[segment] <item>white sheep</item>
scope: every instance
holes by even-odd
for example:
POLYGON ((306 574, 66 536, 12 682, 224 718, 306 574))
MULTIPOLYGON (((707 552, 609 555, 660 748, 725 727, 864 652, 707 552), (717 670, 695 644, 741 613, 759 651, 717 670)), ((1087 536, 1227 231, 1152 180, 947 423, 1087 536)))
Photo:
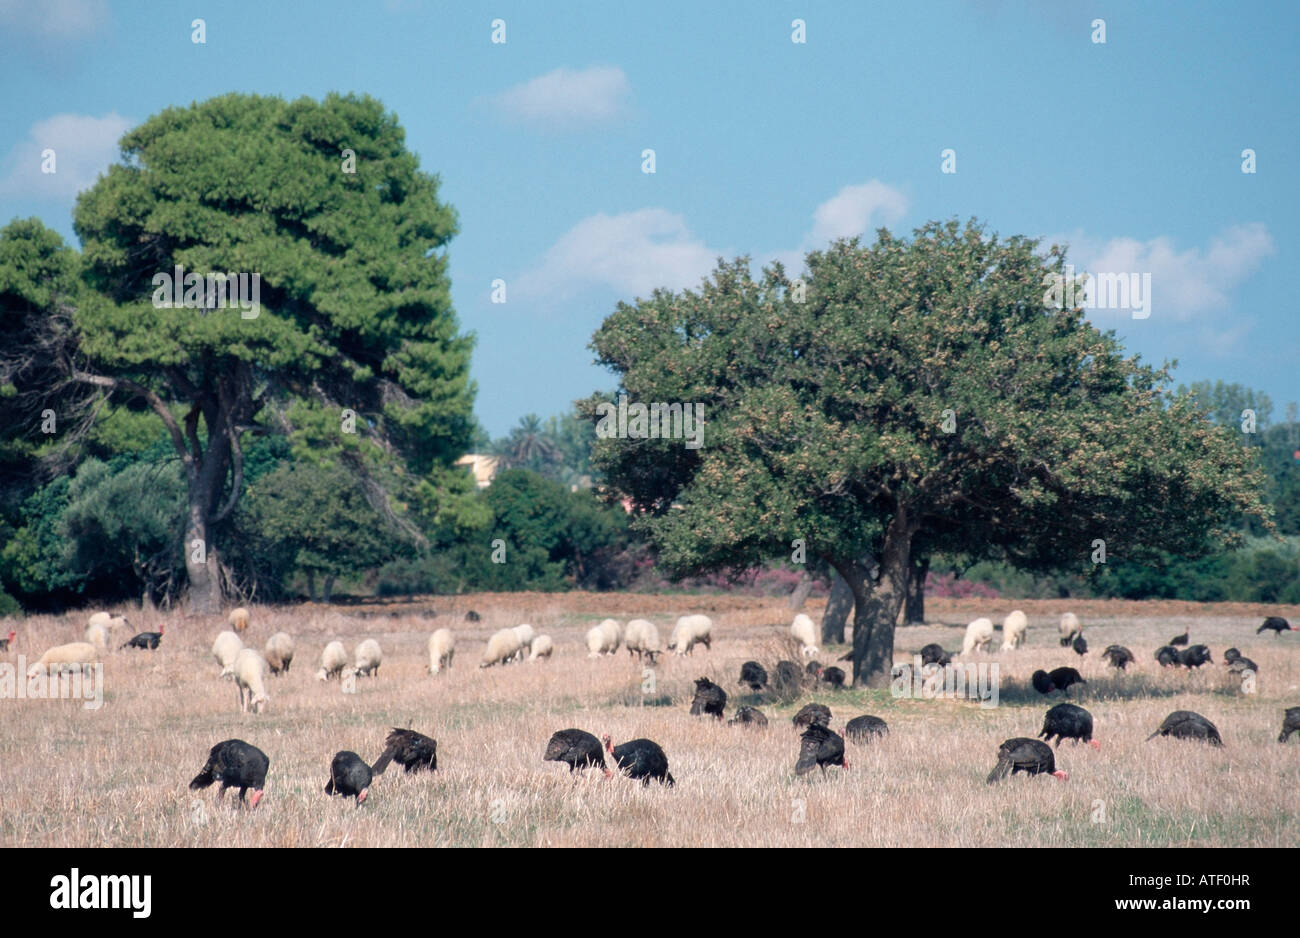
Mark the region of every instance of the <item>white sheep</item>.
POLYGON ((968 624, 964 640, 961 654, 966 655, 975 650, 987 651, 987 647, 993 638, 994 626, 990 618, 980 617, 968 624))
POLYGON ((108 642, 108 627, 101 623, 95 622, 87 625, 84 636, 85 642, 93 645, 101 652, 106 650, 108 642))
POLYGON ((242 640, 232 631, 226 630, 219 633, 212 646, 211 653, 221 667, 221 677, 232 676, 234 662, 237 656, 244 646, 242 640))
POLYGON ((237 688, 241 710, 247 713, 251 705, 255 713, 261 713, 269 701, 264 684, 264 680, 268 667, 267 662, 257 650, 245 647, 241 650, 236 657, 232 668, 237 688))
POLYGON ((379 643, 374 639, 366 639, 359 644, 355 650, 353 674, 357 676, 377 676, 377 672, 382 660, 382 653, 379 643))
POLYGON ((707 615, 696 614, 679 617, 675 625, 667 648, 678 655, 689 654, 696 643, 702 643, 711 651, 711 637, 712 621, 707 615))
POLYGON ((428 640, 427 647, 429 659, 428 671, 432 674, 438 674, 443 667, 450 669, 453 662, 455 641, 452 632, 446 628, 440 628, 431 634, 428 640))
POLYGON ((521 644, 518 633, 513 628, 504 628, 493 634, 489 639, 479 666, 485 668, 499 663, 503 664, 513 659, 520 650, 521 644))
POLYGON ((242 633, 246 631, 250 618, 248 609, 244 607, 238 607, 230 611, 228 618, 228 622, 236 632, 242 633))
POLYGON ((273 635, 267 640, 264 650, 264 656, 273 675, 278 675, 281 671, 288 672, 294 656, 295 646, 293 639, 287 632, 279 631, 273 635))
POLYGON ((320 661, 320 667, 316 675, 317 679, 323 681, 339 676, 348 663, 348 658, 346 650, 342 642, 336 640, 328 643, 323 650, 320 661))
POLYGON ((88 626, 101 625, 107 628, 112 619, 111 614, 102 610, 91 615, 88 621, 88 626))
POLYGON ((516 659, 522 661, 531 650, 532 644, 537 634, 535 628, 530 624, 523 624, 512 628, 520 640, 520 648, 516 655, 516 659))
POLYGON ((660 636, 657 628, 652 621, 644 619, 633 619, 627 623, 624 635, 624 643, 630 655, 634 653, 641 659, 649 657, 651 665, 655 663, 655 659, 661 652, 660 636))
POLYGON ((554 646, 553 641, 550 636, 545 634, 536 636, 531 645, 531 654, 529 660, 531 661, 543 658, 549 659, 552 654, 554 646))
POLYGON ((801 653, 806 657, 811 657, 817 654, 818 650, 816 646, 816 632, 814 624, 810 617, 800 612, 795 616, 790 628, 791 635, 801 644, 801 653))
POLYGON ((622 631, 620 623, 613 619, 605 619, 587 631, 586 636, 586 642, 589 652, 588 657, 592 658, 604 655, 612 655, 617 651, 621 641, 622 631))
POLYGON ((1005 617, 1002 625, 1004 639, 1000 651, 1006 651, 1015 650, 1023 643, 1028 624, 1027 617, 1023 611, 1014 610, 1005 617))
POLYGON ((1060 645, 1065 646, 1070 644, 1075 636, 1082 634, 1081 624, 1079 618, 1073 612, 1066 612, 1062 614, 1059 625, 1059 632, 1061 640, 1060 645))
POLYGON ((98 659, 98 649, 92 644, 85 642, 74 642, 49 648, 42 655, 27 671, 29 678, 51 665, 57 665, 60 672, 66 666, 76 665, 84 671, 85 667, 98 659))

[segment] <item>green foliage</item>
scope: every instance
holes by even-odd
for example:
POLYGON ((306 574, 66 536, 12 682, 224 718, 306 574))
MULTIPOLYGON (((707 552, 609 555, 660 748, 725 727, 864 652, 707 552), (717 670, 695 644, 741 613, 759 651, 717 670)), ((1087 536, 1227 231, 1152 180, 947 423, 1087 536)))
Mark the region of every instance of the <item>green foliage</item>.
POLYGON ((1130 556, 1161 549, 1194 555, 1233 542, 1243 513, 1263 515, 1252 455, 1162 387, 1168 376, 1123 356, 1114 336, 1096 331, 1080 311, 1044 307, 1044 279, 1064 271, 1064 256, 1055 249, 1042 258, 1031 239, 987 237, 979 226, 931 223, 906 242, 882 230, 871 248, 846 240, 809 254, 807 294, 802 303, 778 264, 754 281, 745 258, 721 265, 697 292, 656 291, 651 299, 620 305, 594 335, 592 347, 634 400, 703 402, 707 424, 704 447, 687 452, 678 441, 608 439, 597 444, 596 463, 649 513, 643 524, 677 575, 752 563, 786 552, 793 537, 805 538, 810 553, 842 564, 883 548, 886 528, 897 520, 935 548, 1008 560, 1028 571, 1086 565, 1092 537, 1105 537, 1111 551, 1130 556), (956 432, 943 433, 944 411, 953 411, 956 432))
POLYGON ((295 573, 327 577, 355 576, 390 559, 401 549, 401 539, 371 505, 357 479, 340 467, 326 467, 305 463, 284 463, 251 483, 237 523, 236 551, 270 595, 281 594, 285 578, 295 573))

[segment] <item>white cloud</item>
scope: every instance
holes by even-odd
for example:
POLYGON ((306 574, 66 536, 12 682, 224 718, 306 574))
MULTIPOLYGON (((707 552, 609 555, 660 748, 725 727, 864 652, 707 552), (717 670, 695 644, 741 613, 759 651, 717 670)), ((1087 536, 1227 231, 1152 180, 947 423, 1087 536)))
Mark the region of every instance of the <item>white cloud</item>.
POLYGON ((818 205, 813 214, 813 225, 797 248, 771 252, 764 256, 764 263, 779 261, 784 265, 788 274, 796 274, 803 270, 804 256, 809 250, 824 249, 832 240, 866 234, 881 226, 889 227, 897 224, 905 215, 908 208, 908 198, 899 190, 875 179, 862 184, 845 186, 830 198, 818 205))
POLYGON ((562 67, 510 88, 496 96, 493 100, 497 107, 509 116, 527 123, 566 128, 605 122, 623 116, 630 89, 629 81, 621 68, 607 66, 593 66, 580 71, 562 67))
MULTIPOLYGON (((715 269, 718 257, 732 258, 738 251, 711 248, 691 233, 684 216, 656 207, 612 215, 596 214, 579 221, 547 250, 539 262, 515 280, 513 289, 518 295, 552 304, 594 287, 606 288, 625 298, 648 296, 658 287, 676 290, 695 287, 715 269)), ((864 184, 846 186, 814 210, 811 228, 798 249, 759 255, 765 263, 780 259, 792 274, 802 270, 804 250, 824 247, 832 239, 862 234, 879 226, 897 224, 908 207, 904 194, 874 179, 864 184)))
POLYGON ((0 0, 0 31, 12 34, 22 34, 42 40, 73 41, 92 37, 109 25, 110 18, 107 0, 0 0))
POLYGON ((1068 258, 1078 272, 1101 273, 1151 273, 1151 310, 1153 316, 1181 322, 1200 318, 1201 314, 1230 309, 1230 293, 1259 268, 1266 258, 1276 253, 1274 241, 1263 222, 1229 227, 1212 239, 1206 248, 1189 247, 1179 251, 1170 237, 1162 236, 1143 241, 1125 236, 1103 241, 1078 233, 1073 236, 1044 239, 1044 244, 1068 242, 1070 246, 1068 258))
POLYGON ((102 117, 73 114, 60 114, 33 124, 26 139, 13 146, 5 161, 3 174, 0 178, 0 195, 55 199, 70 199, 93 183, 119 156, 118 140, 133 123, 114 111, 102 117), (47 148, 55 151, 55 173, 42 173, 43 153, 47 148))
POLYGON ((519 278, 515 288, 529 299, 544 295, 555 302, 592 287, 605 287, 625 297, 648 296, 657 287, 680 289, 694 286, 714 268, 717 256, 726 252, 712 250, 691 234, 683 216, 652 207, 615 215, 597 214, 579 221, 548 250, 538 264, 519 278))

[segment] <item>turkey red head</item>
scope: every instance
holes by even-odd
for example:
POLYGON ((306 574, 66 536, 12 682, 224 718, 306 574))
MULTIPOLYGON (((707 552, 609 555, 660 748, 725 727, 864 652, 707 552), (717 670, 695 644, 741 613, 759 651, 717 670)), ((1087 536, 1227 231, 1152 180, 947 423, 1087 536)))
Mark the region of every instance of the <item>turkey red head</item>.
POLYGON ((251 808, 255 809, 263 796, 263 789, 256 789, 251 791, 251 794, 249 800, 251 808))
POLYGON ((1069 777, 1068 773, 1063 770, 1056 770, 1051 773, 1054 777, 1062 781, 1068 781, 1069 777))
POLYGON ((607 751, 612 754, 613 751, 611 735, 607 733, 601 736, 601 738, 607 751))
POLYGON ((1089 746, 1097 750, 1101 750, 1101 742, 1095 739, 1093 739, 1088 742, 1089 746))

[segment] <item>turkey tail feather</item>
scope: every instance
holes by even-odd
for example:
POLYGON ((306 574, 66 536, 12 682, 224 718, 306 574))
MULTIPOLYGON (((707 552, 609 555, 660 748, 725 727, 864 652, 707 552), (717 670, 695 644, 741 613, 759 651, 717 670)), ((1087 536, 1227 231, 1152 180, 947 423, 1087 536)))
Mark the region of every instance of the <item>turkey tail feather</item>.
POLYGON ((1008 776, 1012 767, 1011 759, 999 758, 998 762, 993 769, 987 779, 987 783, 991 784, 1008 776))
POLYGON ((395 747, 389 746, 381 755, 372 767, 373 774, 378 775, 382 774, 390 763, 396 753, 395 747))
POLYGON ((190 790, 195 790, 208 787, 213 783, 212 767, 209 763, 188 785, 190 790))

